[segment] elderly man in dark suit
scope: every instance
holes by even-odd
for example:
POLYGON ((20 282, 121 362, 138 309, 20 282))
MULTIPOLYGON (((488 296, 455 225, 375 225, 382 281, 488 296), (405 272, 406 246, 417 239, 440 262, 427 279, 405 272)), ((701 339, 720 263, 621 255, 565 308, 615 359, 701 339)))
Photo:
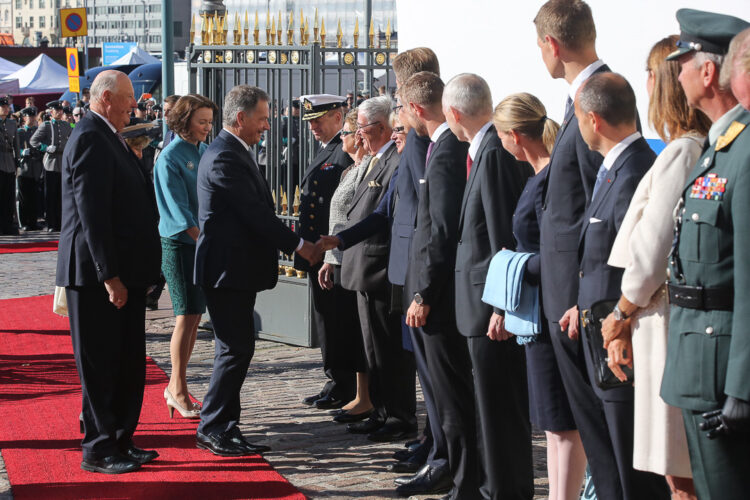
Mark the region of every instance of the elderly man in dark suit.
POLYGON ((57 267, 56 285, 66 287, 73 348, 83 393, 82 420, 84 429, 82 470, 113 474, 131 472, 157 457, 158 453, 135 448, 132 439, 141 410, 145 379, 145 296, 147 288, 158 280, 161 254, 157 225, 157 212, 152 186, 119 133, 129 122, 129 114, 135 103, 133 87, 126 75, 117 71, 104 71, 98 75, 91 87, 91 111, 77 125, 63 156, 62 188, 64 204, 57 267))
MULTIPOLYGON (((358 307, 370 379, 370 386, 375 410, 366 421, 348 424, 348 432, 368 434, 369 439, 375 441, 390 441, 408 438, 416 434, 415 369, 413 359, 402 349, 400 318, 390 310, 390 290, 386 274, 390 236, 386 227, 345 251, 342 260, 342 287, 358 292, 358 307)), ((371 214, 386 193, 390 181, 399 164, 399 156, 394 142, 390 140, 391 128, 388 123, 391 106, 390 97, 380 96, 364 101, 358 108, 358 134, 362 135, 363 145, 372 157, 365 174, 354 195, 348 217, 353 225, 371 214)))
MULTIPOLYGON (((330 201, 340 181, 342 172, 354 161, 343 149, 340 132, 342 128, 344 97, 325 94, 300 96, 301 106, 304 110, 302 120, 307 122, 315 139, 321 143, 321 148, 303 174, 299 224, 296 233, 308 241, 317 241, 322 233, 327 235, 329 224, 330 201)), ((321 265, 312 266, 297 255, 294 262, 294 268, 308 272, 309 284, 312 294, 311 327, 321 349, 324 372, 328 380, 321 391, 304 399, 303 403, 322 409, 339 408, 354 398, 356 391, 356 373, 349 362, 350 354, 346 349, 352 344, 346 339, 352 335, 352 331, 346 328, 347 323, 338 320, 347 312, 337 311, 336 294, 322 289, 318 281, 318 275, 321 265)))
POLYGON ((204 400, 196 436, 197 446, 220 456, 241 456, 269 451, 267 446, 251 443, 243 437, 238 427, 240 415, 240 392, 254 351, 255 331, 253 312, 257 292, 273 288, 278 280, 278 251, 290 254, 295 252, 312 263, 319 261, 323 250, 299 237, 275 215, 271 192, 249 149, 260 141, 261 136, 269 127, 269 97, 262 89, 239 84, 225 96, 223 112, 224 127, 208 148, 201 159, 198 175, 199 223, 200 232, 196 249, 195 282, 203 288, 214 328, 215 340, 215 354, 213 370, 208 390, 204 400))
MULTIPOLYGON (((589 310, 594 303, 603 300, 618 300, 620 293, 623 270, 608 265, 607 261, 617 233, 639 182, 657 157, 637 130, 637 118, 634 92, 622 75, 606 72, 591 76, 579 89, 575 101, 575 112, 581 136, 591 149, 600 153, 603 157, 592 192, 592 199, 584 214, 578 252, 580 260, 579 289, 577 302, 579 311, 589 310)), ((598 406, 586 409, 591 420, 598 419, 600 425, 607 429, 610 451, 616 460, 622 499, 649 499, 669 498, 670 494, 664 477, 648 472, 637 471, 632 467, 634 413, 632 385, 603 389, 596 385, 594 361, 590 349, 584 349, 585 359, 589 380, 600 402, 598 406)), ((576 318, 570 318, 570 329, 577 329, 576 318)), ((586 330, 582 329, 583 343, 589 343, 586 330)))
POLYGON ((467 180, 460 211, 458 244, 455 269, 455 306, 458 331, 464 336, 470 359, 469 374, 473 374, 473 383, 477 412, 477 431, 482 469, 480 488, 484 498, 523 499, 533 497, 533 474, 524 349, 512 339, 508 340, 503 328, 503 312, 481 302, 485 279, 492 257, 503 248, 515 248, 512 227, 512 216, 524 185, 531 172, 529 165, 519 163, 504 148, 491 121, 492 103, 489 86, 480 76, 472 74, 462 74, 455 77, 447 84, 443 97, 443 108, 448 123, 459 139, 470 144, 467 154, 461 158, 461 170, 467 180))

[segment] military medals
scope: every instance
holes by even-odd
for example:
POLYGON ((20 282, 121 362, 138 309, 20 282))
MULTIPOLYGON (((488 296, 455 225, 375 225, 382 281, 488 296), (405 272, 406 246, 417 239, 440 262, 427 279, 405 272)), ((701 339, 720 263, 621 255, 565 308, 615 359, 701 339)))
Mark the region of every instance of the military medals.
POLYGON ((698 177, 693 184, 689 197, 693 199, 703 199, 719 201, 722 200, 725 191, 727 180, 726 178, 719 177, 714 173, 710 173, 705 176, 698 177))

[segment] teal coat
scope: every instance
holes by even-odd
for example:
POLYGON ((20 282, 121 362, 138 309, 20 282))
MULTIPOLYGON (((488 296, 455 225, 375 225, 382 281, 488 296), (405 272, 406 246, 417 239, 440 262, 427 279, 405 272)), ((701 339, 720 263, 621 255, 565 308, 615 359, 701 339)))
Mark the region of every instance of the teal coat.
POLYGON ((672 282, 707 287, 730 288, 734 290, 734 311, 711 310, 707 311, 671 306, 667 358, 660 396, 669 404, 689 410, 704 411, 719 408, 728 395, 750 402, 750 271, 750 113, 744 111, 703 154, 689 176, 683 193, 684 205, 679 246, 679 259, 684 275, 684 282, 680 281, 675 269, 670 269, 672 282), (716 186, 701 194, 700 187, 706 179, 716 186))

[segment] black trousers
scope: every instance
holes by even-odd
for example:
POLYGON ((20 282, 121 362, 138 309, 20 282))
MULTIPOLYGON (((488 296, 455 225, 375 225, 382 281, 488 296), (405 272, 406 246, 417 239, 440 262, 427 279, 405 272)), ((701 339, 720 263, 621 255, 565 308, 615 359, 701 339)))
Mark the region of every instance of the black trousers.
POLYGON ((495 500, 532 499, 534 494, 531 428, 529 418, 527 380, 524 348, 516 343, 513 338, 500 342, 481 335, 467 338, 473 370, 477 417, 478 444, 481 463, 480 490, 483 498, 495 500))
POLYGON ((61 227, 61 174, 57 172, 45 171, 44 177, 45 217, 48 227, 53 229, 59 231, 61 227))
MULTIPOLYGON (((425 404, 427 415, 424 434, 431 444, 430 450, 426 462, 434 467, 440 467, 446 464, 449 456, 445 434, 441 425, 441 419, 437 404, 435 388, 429 371, 424 342, 421 333, 421 328, 413 328, 402 325, 402 333, 404 328, 408 329, 414 356, 417 374, 418 374, 425 404)), ((401 321, 406 321, 403 315, 401 321)))
POLYGON ((358 292, 357 297, 358 308, 368 366, 369 381, 371 396, 376 412, 369 418, 379 420, 390 426, 416 429, 416 393, 415 364, 413 356, 402 348, 402 332, 400 324, 400 316, 389 312, 389 293, 384 292, 358 292))
POLYGON ((224 432, 238 425, 241 412, 240 394, 255 348, 254 308, 256 297, 256 292, 203 287, 208 309, 213 324, 215 340, 215 352, 213 369, 208 389, 203 401, 200 421, 197 430, 205 435, 224 432))
POLYGON ((145 290, 129 288, 127 304, 119 310, 109 302, 108 294, 103 286, 90 287, 68 287, 66 291, 73 349, 82 389, 82 410, 85 432, 82 445, 84 459, 99 459, 122 451, 131 445, 140 414, 145 383, 145 290))
POLYGON ((334 286, 331 290, 323 290, 318 283, 318 273, 321 264, 313 267, 308 276, 312 295, 311 325, 321 350, 324 372, 328 380, 321 394, 349 402, 356 396, 356 371, 366 372, 366 364, 360 324, 357 309, 356 292, 343 289, 340 283, 340 266, 334 266, 333 276, 334 286))
POLYGON ((14 230, 14 226, 13 215, 15 211, 15 189, 16 185, 14 172, 0 172, 0 233, 10 232, 14 230))
POLYGON ((454 329, 436 334, 426 334, 422 328, 415 328, 415 354, 419 343, 424 351, 426 367, 435 392, 434 397, 439 422, 445 443, 448 462, 455 487, 453 491, 454 498, 470 500, 480 498, 479 485, 475 405, 471 361, 465 339, 454 329))
POLYGON ((17 177, 18 195, 18 208, 19 222, 21 226, 32 228, 36 227, 38 218, 37 209, 37 183, 36 179, 28 177, 17 177))

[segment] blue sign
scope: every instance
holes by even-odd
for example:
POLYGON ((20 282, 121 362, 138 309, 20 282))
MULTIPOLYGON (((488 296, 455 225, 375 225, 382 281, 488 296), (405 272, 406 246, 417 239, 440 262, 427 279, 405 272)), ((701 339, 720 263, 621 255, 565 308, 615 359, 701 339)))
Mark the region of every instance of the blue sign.
POLYGON ((102 44, 102 65, 106 66, 111 64, 125 55, 133 48, 137 46, 137 42, 128 42, 118 43, 106 42, 102 44))

